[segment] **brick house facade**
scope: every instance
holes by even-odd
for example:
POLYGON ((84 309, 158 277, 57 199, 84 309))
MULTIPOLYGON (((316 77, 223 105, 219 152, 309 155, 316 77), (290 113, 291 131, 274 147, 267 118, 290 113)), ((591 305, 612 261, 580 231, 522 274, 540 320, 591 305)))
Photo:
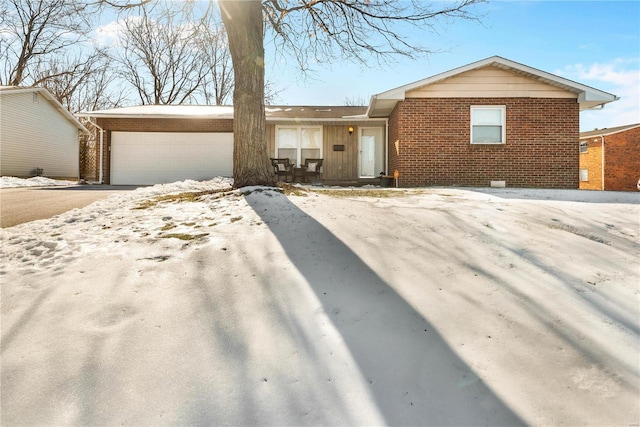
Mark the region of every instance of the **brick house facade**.
MULTIPOLYGON (((558 188, 578 188, 580 180, 580 156, 575 144, 579 137, 579 112, 617 100, 617 96, 496 56, 372 96, 368 107, 266 107, 267 117, 266 138, 270 157, 289 157, 293 164, 300 165, 312 145, 313 156, 323 156, 322 179, 329 183, 372 183, 381 171, 388 176, 399 172, 398 186, 491 186, 558 188)), ((114 168, 112 132, 116 132, 122 146, 127 132, 134 133, 228 133, 231 137, 223 153, 227 156, 232 147, 233 107, 211 106, 143 106, 86 113, 84 117, 91 118, 103 131, 102 158, 103 182, 111 182, 114 168)), ((166 149, 149 137, 149 147, 145 147, 144 135, 136 141, 140 152, 152 152, 148 148, 166 149)), ((149 170, 159 177, 164 163, 158 160, 149 170)), ((182 140, 175 140, 172 149, 180 153, 182 140)), ((228 170, 225 165, 233 160, 226 156, 218 170, 228 170)), ((128 163, 130 158, 123 156, 116 163, 128 163)), ((216 160, 218 152, 206 154, 216 160)), ((198 163, 193 154, 189 162, 198 163)), ((190 135, 181 135, 186 141, 190 135)))
POLYGON ((579 135, 579 111, 604 105, 617 99, 614 95, 499 57, 493 57, 373 96, 368 113, 374 117, 388 117, 389 172, 399 171, 399 186, 479 186, 502 185, 514 187, 579 188, 579 155, 574 145, 579 135), (503 115, 488 126, 472 118, 481 110, 490 110, 503 115), (473 133, 482 131, 481 127, 492 128, 496 133, 491 141, 477 140, 473 133))
POLYGON ((579 189, 596 190, 623 191, 636 191, 638 181, 640 177, 640 123, 629 125, 580 133, 579 165, 581 178, 579 189))
POLYGON ((389 153, 389 169, 399 172, 401 186, 439 185, 448 186, 488 186, 493 181, 505 181, 506 185, 515 187, 578 188, 578 155, 574 143, 579 133, 578 103, 571 99, 477 98, 427 98, 423 99, 408 99, 398 103, 389 120, 389 141, 399 141, 399 153, 391 146, 389 153), (504 144, 470 144, 470 110, 472 105, 504 105, 506 109, 506 140, 504 144))

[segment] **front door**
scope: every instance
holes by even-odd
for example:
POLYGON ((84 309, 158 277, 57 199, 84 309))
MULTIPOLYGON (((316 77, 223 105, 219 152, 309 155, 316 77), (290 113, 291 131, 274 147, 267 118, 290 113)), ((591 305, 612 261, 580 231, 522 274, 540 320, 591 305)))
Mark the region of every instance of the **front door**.
POLYGON ((379 172, 382 171, 382 133, 380 128, 361 128, 360 135, 359 168, 359 176, 362 178, 371 178, 376 177, 379 172))

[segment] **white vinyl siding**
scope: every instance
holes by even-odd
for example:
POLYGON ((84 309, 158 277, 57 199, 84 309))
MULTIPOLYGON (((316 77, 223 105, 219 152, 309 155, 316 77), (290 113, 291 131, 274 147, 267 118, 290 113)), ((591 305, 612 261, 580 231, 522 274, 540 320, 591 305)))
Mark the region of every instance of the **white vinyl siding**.
POLYGON ((296 165, 303 165, 306 158, 322 158, 323 135, 321 126, 302 126, 298 127, 288 126, 276 126, 276 149, 275 156, 278 158, 289 158, 290 162, 296 165))
POLYGON ((55 178, 77 178, 79 174, 79 129, 51 104, 45 97, 33 92, 0 94, 0 176, 31 176, 35 168, 42 168, 44 176, 55 178))
POLYGON ((576 99, 578 95, 568 90, 503 69, 491 66, 487 66, 482 68, 465 72, 424 87, 414 89, 406 94, 406 98, 489 98, 512 97, 543 98, 569 98, 576 99))
POLYGON ((190 133, 168 132, 115 132, 111 133, 111 174, 110 183, 114 185, 147 185, 180 181, 188 179, 199 180, 211 179, 217 176, 231 176, 233 172, 233 133, 190 133))
POLYGON ((506 106, 471 106, 470 115, 471 113, 471 144, 505 144, 505 118, 506 106))

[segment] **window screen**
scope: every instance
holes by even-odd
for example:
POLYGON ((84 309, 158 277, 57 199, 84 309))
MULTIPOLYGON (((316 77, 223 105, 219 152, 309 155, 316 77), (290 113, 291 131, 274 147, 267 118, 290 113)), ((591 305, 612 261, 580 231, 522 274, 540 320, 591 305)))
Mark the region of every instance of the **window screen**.
POLYGON ((479 107, 471 107, 471 143, 478 144, 504 144, 505 134, 505 107, 499 106, 483 106, 479 107))

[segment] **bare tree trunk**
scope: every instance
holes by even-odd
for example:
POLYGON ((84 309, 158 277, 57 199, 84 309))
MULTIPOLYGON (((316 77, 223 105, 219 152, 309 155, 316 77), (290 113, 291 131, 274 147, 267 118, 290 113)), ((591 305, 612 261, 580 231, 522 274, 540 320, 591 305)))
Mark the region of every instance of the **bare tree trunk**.
POLYGON ((220 0, 219 4, 223 22, 227 31, 229 46, 234 67, 235 83, 233 100, 234 108, 234 150, 233 161, 234 187, 238 188, 253 185, 275 185, 275 179, 270 167, 265 131, 264 84, 264 73, 263 18, 260 0, 237 1, 233 0, 220 0))

